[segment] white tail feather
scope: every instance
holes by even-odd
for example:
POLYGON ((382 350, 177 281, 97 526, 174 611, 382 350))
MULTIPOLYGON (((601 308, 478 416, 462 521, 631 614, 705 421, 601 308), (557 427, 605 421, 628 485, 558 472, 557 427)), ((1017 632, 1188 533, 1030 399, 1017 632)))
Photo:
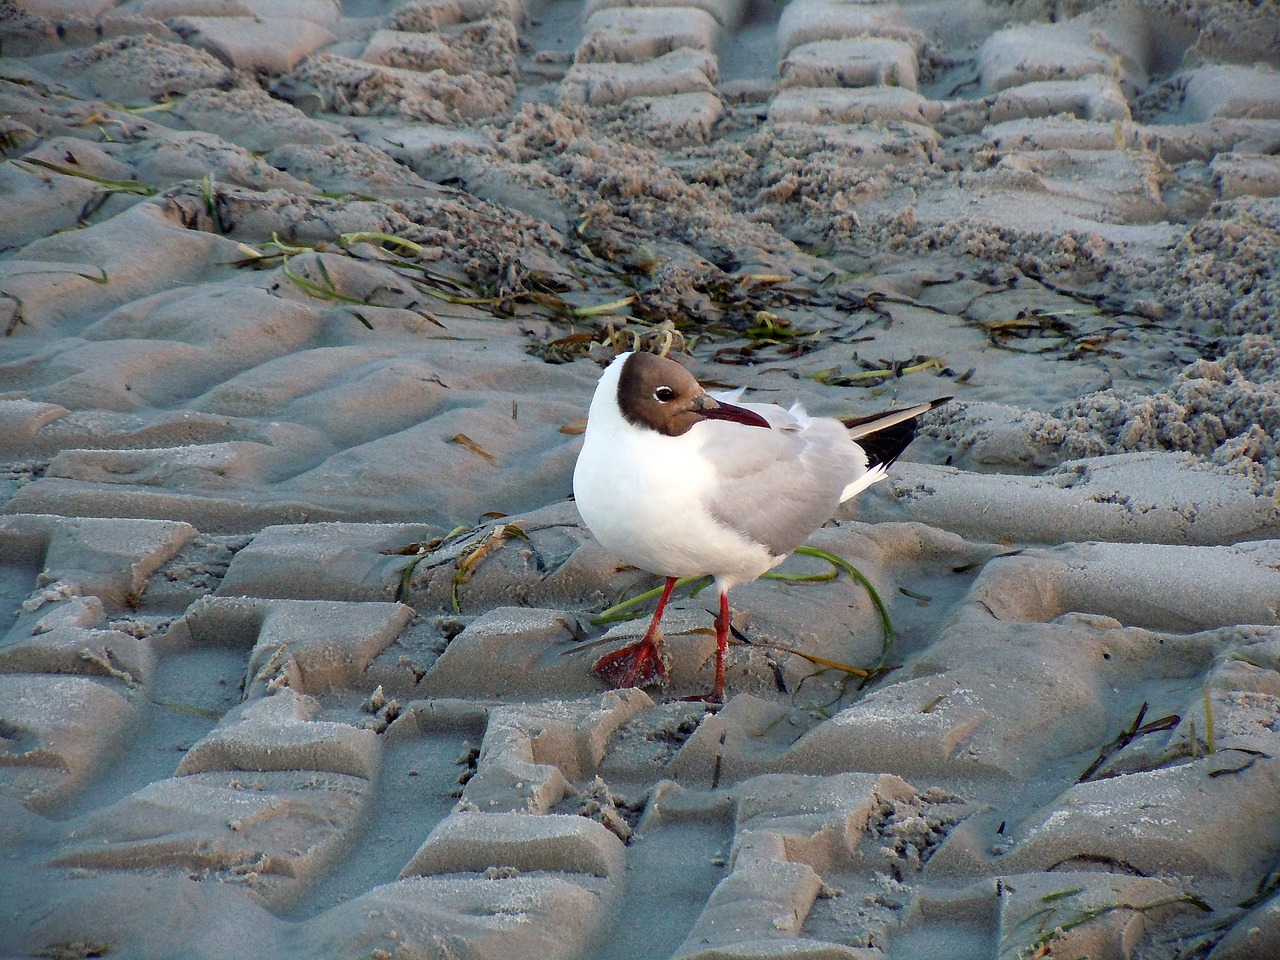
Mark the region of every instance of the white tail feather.
POLYGON ((879 463, 862 474, 844 488, 841 495, 841 502, 843 503, 885 477, 887 473, 887 466, 879 463))

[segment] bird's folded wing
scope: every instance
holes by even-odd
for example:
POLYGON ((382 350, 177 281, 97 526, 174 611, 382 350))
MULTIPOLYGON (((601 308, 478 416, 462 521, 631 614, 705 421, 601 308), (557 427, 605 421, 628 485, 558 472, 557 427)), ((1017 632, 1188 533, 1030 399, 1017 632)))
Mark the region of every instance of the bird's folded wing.
POLYGON ((867 469, 864 453, 844 435, 844 428, 836 422, 814 421, 802 431, 743 427, 736 424, 707 423, 709 437, 701 452, 712 465, 721 480, 706 495, 706 506, 716 519, 781 557, 804 542, 810 533, 833 515, 845 487, 867 469))
POLYGON ((921 415, 951 401, 953 397, 944 397, 912 406, 885 411, 866 416, 842 419, 842 423, 847 428, 852 439, 856 441, 862 438, 917 418, 921 415))

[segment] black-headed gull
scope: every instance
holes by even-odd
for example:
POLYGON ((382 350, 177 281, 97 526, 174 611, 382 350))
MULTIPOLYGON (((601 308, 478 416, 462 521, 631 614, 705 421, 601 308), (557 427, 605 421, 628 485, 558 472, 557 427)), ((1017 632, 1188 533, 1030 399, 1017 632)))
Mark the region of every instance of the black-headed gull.
POLYGON ((721 600, 716 624, 718 644, 712 701, 723 699, 730 622, 728 592, 733 586, 749 582, 777 565, 833 515, 838 505, 878 481, 915 435, 916 418, 951 398, 848 421, 809 417, 799 405, 788 410, 773 404, 735 404, 708 393, 679 363, 650 353, 621 353, 603 373, 592 399, 584 442, 575 469, 573 487, 578 510, 593 535, 616 559, 667 578, 665 588, 643 639, 598 659, 591 672, 619 687, 665 682, 659 623, 677 578, 712 574, 721 600))

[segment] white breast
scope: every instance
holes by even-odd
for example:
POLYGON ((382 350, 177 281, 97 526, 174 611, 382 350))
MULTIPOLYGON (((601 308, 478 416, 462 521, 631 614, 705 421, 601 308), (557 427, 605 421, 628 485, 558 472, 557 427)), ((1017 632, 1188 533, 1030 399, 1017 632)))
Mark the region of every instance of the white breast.
POLYGON ((707 492, 716 481, 712 467, 698 455, 703 433, 698 426, 679 437, 669 437, 633 425, 624 420, 616 404, 616 374, 612 367, 605 374, 593 400, 583 447, 574 472, 574 494, 580 515, 598 541, 620 561, 663 576, 715 575, 723 587, 752 580, 782 560, 713 518, 706 507, 707 492))

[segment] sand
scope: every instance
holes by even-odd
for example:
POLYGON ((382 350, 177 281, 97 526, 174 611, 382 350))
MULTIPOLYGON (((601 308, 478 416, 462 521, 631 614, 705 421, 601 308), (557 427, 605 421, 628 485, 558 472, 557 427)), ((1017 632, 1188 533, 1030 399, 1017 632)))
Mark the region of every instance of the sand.
POLYGON ((1260 958, 1280 952, 1280 5, 1168 0, 868 3, 616 0, 1 0, 0 12, 0 819, 0 957, 701 959, 1260 958), (892 473, 810 539, 859 570, 875 592, 815 556, 793 558, 782 570, 836 578, 762 581, 735 590, 727 704, 685 702, 712 682, 711 598, 682 592, 667 615, 668 688, 612 691, 588 672, 594 657, 644 626, 600 614, 656 581, 611 559, 582 526, 569 494, 584 416, 601 365, 636 344, 676 354, 704 381, 834 416, 951 395, 892 473))

